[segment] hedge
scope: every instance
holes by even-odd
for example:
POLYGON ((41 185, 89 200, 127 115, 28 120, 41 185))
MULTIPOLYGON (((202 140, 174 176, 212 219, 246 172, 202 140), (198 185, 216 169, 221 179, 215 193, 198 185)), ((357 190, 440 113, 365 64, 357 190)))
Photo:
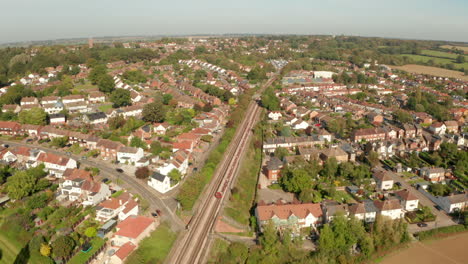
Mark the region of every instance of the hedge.
POLYGON ((426 240, 439 236, 446 234, 450 234, 462 232, 466 231, 468 229, 463 225, 454 225, 452 226, 441 227, 439 228, 433 229, 426 231, 419 232, 415 234, 418 238, 420 240, 426 240))

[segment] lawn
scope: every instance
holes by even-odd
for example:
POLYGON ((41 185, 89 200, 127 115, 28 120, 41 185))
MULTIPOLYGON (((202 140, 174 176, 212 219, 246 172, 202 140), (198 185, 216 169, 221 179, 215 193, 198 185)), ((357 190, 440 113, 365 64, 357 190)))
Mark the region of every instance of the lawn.
POLYGON ((428 61, 432 60, 435 64, 444 65, 452 63, 453 64, 455 69, 462 69, 460 68, 468 69, 468 62, 466 62, 462 64, 456 63, 454 59, 436 57, 420 55, 407 54, 403 54, 399 56, 407 57, 417 62, 427 63, 428 61))
POLYGON ((333 196, 333 200, 347 203, 356 202, 352 197, 352 196, 347 193, 348 192, 342 191, 336 191, 335 195, 333 196))
POLYGON ((99 237, 95 237, 91 242, 92 247, 89 251, 85 253, 86 252, 79 251, 76 255, 71 258, 69 262, 66 263, 71 264, 79 264, 86 263, 92 255, 96 252, 105 244, 105 240, 99 237))
POLYGON ((213 242, 212 247, 211 247, 207 263, 217 263, 218 259, 217 258, 223 253, 227 252, 227 250, 229 246, 229 242, 228 242, 225 240, 220 238, 216 238, 213 242))
POLYGON ((75 85, 74 89, 73 90, 74 92, 78 92, 92 89, 96 89, 98 88, 97 86, 90 83, 91 82, 86 82, 83 84, 79 84, 75 85))
POLYGON ((132 253, 128 258, 126 263, 162 263, 166 257, 170 250, 175 240, 176 240, 177 234, 172 231, 167 223, 162 223, 156 230, 152 232, 150 236, 141 241, 139 246, 137 250, 132 253))
POLYGON ((110 109, 112 109, 112 104, 105 104, 98 107, 98 108, 100 111, 105 112, 110 109))
MULTIPOLYGON (((451 59, 455 59, 460 55, 458 54, 450 53, 446 52, 431 50, 422 50, 421 54, 422 53, 424 55, 428 55, 428 56, 444 58, 451 59)), ((466 56, 465 57, 468 61, 468 57, 466 56)))
POLYGON ((0 233, 0 263, 3 264, 8 264, 13 263, 17 256, 20 250, 20 245, 17 245, 16 241, 8 238, 3 235, 5 234, 0 233))

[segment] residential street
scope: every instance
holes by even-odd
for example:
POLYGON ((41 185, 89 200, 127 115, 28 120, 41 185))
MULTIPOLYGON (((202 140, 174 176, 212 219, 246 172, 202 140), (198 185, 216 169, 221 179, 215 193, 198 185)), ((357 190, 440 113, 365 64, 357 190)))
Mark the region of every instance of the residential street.
POLYGON ((395 183, 400 182, 403 189, 408 189, 419 199, 419 203, 424 206, 428 206, 431 209, 432 213, 436 215, 436 221, 427 223, 428 226, 423 228, 419 227, 415 224, 409 224, 409 232, 413 233, 426 230, 432 229, 438 227, 448 226, 457 224, 442 210, 437 210, 434 203, 408 183, 403 179, 401 175, 393 172, 388 173, 393 178, 395 183))
POLYGON ((44 151, 64 156, 68 156, 78 161, 83 165, 99 168, 101 178, 108 178, 119 181, 119 185, 121 185, 129 191, 139 195, 149 203, 149 210, 152 211, 158 209, 163 212, 162 218, 170 223, 173 230, 179 230, 185 226, 185 225, 174 213, 168 206, 169 203, 174 204, 174 198, 164 196, 151 188, 143 181, 137 179, 133 176, 129 175, 124 172, 120 173, 116 171, 117 166, 111 166, 103 161, 95 160, 82 160, 80 156, 74 155, 68 155, 63 151, 34 144, 12 141, 1 139, 0 142, 5 143, 10 145, 10 147, 17 146, 33 147, 44 151))

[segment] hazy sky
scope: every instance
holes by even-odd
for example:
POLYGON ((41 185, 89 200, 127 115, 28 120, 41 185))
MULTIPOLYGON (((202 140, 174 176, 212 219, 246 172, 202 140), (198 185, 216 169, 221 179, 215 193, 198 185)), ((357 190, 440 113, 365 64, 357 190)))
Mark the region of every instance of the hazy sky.
POLYGON ((468 0, 314 0, 234 0, 228 1, 216 0, 92 0, 0 0, 1 17, 0 24, 0 43, 19 41, 55 39, 59 38, 172 34, 272 33, 313 34, 334 34, 448 40, 468 42, 468 0))

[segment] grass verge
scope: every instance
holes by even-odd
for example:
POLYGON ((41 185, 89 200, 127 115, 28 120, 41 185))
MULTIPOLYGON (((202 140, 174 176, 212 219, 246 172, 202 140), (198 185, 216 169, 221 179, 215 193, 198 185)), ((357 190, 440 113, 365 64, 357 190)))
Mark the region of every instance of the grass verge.
POLYGON ((170 228, 168 224, 164 222, 154 231, 152 232, 150 236, 142 240, 137 250, 132 253, 127 259, 126 263, 162 263, 166 257, 170 250, 175 240, 176 240, 177 234, 170 230, 170 228))

